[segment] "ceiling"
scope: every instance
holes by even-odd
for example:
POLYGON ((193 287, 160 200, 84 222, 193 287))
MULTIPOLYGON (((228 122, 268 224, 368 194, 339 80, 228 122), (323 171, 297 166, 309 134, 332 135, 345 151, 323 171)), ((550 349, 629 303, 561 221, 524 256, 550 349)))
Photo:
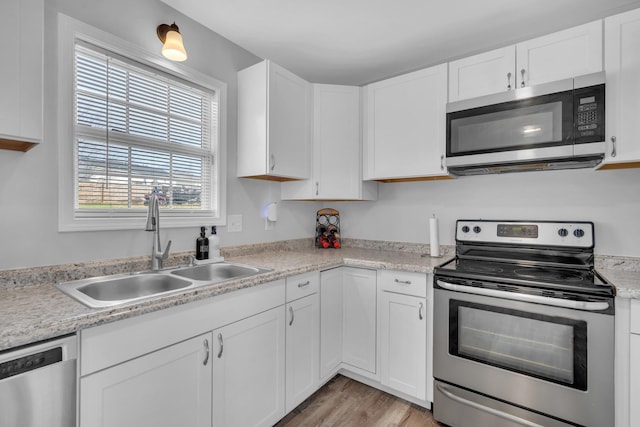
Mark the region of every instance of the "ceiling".
MULTIPOLYGON (((160 0, 261 58, 270 59, 311 82, 360 85, 428 66, 506 45, 587 22, 640 6, 639 0, 339 0, 160 0)), ((188 35, 184 39, 188 46, 188 35)))

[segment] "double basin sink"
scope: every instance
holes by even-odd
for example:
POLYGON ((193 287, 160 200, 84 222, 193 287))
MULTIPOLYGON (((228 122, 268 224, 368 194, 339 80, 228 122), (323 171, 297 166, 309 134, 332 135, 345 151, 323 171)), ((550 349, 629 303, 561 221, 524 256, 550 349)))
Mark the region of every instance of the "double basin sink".
POLYGON ((62 283, 55 285, 58 289, 80 302, 92 308, 99 308, 115 306, 195 288, 224 282, 234 279, 247 277, 270 271, 269 269, 234 263, 220 262, 215 263, 169 269, 153 272, 142 272, 90 278, 62 283))

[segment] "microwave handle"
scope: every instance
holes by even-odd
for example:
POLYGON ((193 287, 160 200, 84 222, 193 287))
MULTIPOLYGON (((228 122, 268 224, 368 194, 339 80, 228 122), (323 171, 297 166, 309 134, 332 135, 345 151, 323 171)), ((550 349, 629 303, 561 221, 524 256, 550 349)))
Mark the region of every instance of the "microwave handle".
POLYGON ((437 280, 437 284, 444 289, 456 292, 462 292, 492 297, 503 298, 525 302, 539 303, 550 306, 591 311, 602 311, 608 309, 609 305, 607 302, 577 301, 518 293, 460 285, 445 282, 441 280, 437 280))
POLYGON ((612 157, 616 157, 617 153, 616 146, 616 137, 612 135, 610 139, 612 143, 612 147, 610 156, 612 157))

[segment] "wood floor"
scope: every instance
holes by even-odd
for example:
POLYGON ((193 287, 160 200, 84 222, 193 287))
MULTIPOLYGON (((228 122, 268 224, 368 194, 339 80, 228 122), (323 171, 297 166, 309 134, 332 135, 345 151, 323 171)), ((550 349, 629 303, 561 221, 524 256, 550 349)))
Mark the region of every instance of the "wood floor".
POLYGON ((343 426, 354 427, 440 427, 439 423, 434 420, 430 411, 408 402, 340 375, 338 375, 300 405, 276 425, 276 427, 339 427, 343 426))

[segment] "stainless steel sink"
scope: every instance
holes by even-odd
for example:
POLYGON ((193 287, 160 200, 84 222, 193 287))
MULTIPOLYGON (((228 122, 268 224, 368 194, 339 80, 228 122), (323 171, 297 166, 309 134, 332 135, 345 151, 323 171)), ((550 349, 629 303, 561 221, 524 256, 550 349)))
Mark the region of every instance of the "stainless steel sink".
POLYGON ((222 262, 153 272, 147 272, 98 277, 55 284, 58 289, 82 303, 92 308, 110 307, 178 292, 193 288, 214 284, 238 278, 246 277, 270 271, 270 269, 256 267, 245 265, 222 262))
POLYGON ((187 267, 172 271, 171 274, 193 280, 217 282, 250 276, 264 272, 270 271, 267 269, 238 264, 226 263, 215 263, 191 267, 187 267))

